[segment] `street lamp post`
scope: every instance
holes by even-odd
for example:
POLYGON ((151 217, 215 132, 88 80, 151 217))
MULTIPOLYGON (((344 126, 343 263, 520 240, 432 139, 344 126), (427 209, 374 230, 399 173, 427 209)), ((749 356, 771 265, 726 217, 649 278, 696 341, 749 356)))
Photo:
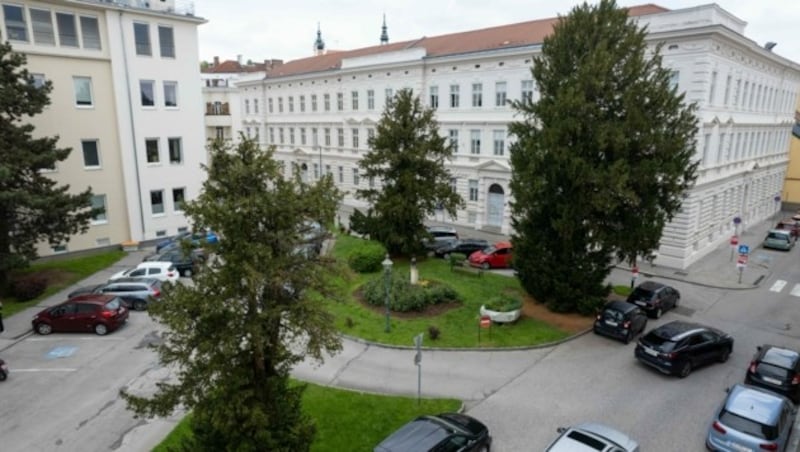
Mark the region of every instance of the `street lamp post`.
POLYGON ((385 258, 382 263, 384 269, 385 289, 386 319, 385 332, 389 333, 391 329, 390 324, 390 298, 391 276, 391 271, 393 263, 390 259, 388 252, 385 258))

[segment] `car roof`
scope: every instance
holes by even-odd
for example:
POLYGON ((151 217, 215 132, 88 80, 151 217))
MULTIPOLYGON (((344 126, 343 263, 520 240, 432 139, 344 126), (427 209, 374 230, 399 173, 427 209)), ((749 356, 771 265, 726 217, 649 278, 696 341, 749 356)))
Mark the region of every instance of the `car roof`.
POLYGON ((146 261, 139 264, 138 264, 136 268, 160 267, 167 267, 167 268, 175 264, 169 261, 159 261, 155 260, 157 261, 146 261))
POLYGON ((796 351, 789 349, 771 345, 764 345, 760 352, 760 361, 766 363, 787 369, 795 369, 800 359, 800 354, 796 351))
POLYGON ((123 277, 114 280, 106 284, 106 286, 110 285, 123 283, 128 284, 136 283, 140 284, 155 285, 159 283, 159 280, 155 278, 150 278, 128 277, 123 277))
POLYGON ((779 234, 790 235, 791 233, 792 232, 785 229, 772 229, 767 233, 770 234, 776 233, 779 234))
POLYGON ((64 304, 78 302, 84 303, 99 304, 105 304, 118 297, 116 295, 100 294, 83 294, 71 298, 60 304, 64 304))
POLYGON ((497 249, 512 248, 512 246, 511 242, 507 241, 506 241, 495 242, 494 247, 497 249))
POLYGON ((382 441, 374 450, 376 452, 401 452, 413 450, 430 450, 450 435, 450 432, 439 422, 434 418, 430 417, 420 417, 406 424, 382 441))
POLYGON ((456 231, 454 227, 450 226, 429 226, 425 228, 429 231, 439 231, 454 232, 456 231))
POLYGON ((645 281, 639 284, 636 288, 639 288, 652 291, 656 291, 665 287, 667 287, 666 285, 659 282, 648 280, 650 281, 645 281))
POLYGON ((672 321, 658 327, 652 331, 652 332, 660 337, 674 341, 678 341, 690 335, 700 331, 706 331, 712 329, 696 323, 681 321, 672 321))
POLYGON ((776 425, 783 405, 788 400, 781 396, 753 387, 740 384, 736 384, 730 390, 725 403, 725 410, 742 417, 767 425, 776 425))
POLYGON ((607 450, 609 446, 619 446, 628 451, 632 451, 637 450, 638 445, 635 441, 625 434, 608 426, 599 423, 587 422, 570 427, 548 450, 548 452, 564 452, 597 451, 607 450), (596 442, 606 443, 605 448, 599 444, 587 444, 581 440, 596 442), (603 447, 601 449, 595 446, 603 447))
POLYGON ((625 301, 615 300, 607 303, 604 307, 604 309, 611 309, 625 313, 632 311, 638 308, 637 306, 631 303, 625 301))

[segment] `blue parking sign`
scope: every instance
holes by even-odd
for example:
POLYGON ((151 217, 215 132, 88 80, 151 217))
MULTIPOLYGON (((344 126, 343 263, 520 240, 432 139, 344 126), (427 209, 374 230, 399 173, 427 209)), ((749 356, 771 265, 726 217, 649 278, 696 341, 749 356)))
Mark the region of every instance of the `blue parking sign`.
POLYGON ((744 244, 740 244, 738 248, 738 253, 742 255, 748 255, 749 253, 749 246, 744 244))

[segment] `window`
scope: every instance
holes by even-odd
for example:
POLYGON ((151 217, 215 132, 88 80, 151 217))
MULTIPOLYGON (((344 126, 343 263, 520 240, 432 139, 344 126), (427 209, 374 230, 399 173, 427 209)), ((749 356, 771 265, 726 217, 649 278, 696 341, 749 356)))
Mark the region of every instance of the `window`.
POLYGON ((506 135, 505 130, 494 130, 493 133, 494 155, 499 156, 503 156, 505 147, 505 137, 506 135))
POLYGON ((182 154, 182 142, 181 138, 174 138, 168 138, 168 142, 169 160, 170 164, 179 164, 183 163, 182 154))
POLYGON ((288 96, 287 103, 288 101, 288 112, 294 112, 294 100, 293 96, 288 96))
POLYGON ((278 127, 279 135, 279 140, 280 144, 284 144, 284 130, 281 126, 279 129, 278 127))
POLYGON ((46 83, 46 79, 44 74, 36 73, 32 73, 29 75, 31 75, 33 82, 33 86, 36 88, 40 88, 44 87, 46 83))
POLYGON ((338 144, 339 148, 344 147, 344 129, 342 128, 338 128, 337 130, 338 144))
POLYGON ((305 112, 305 97, 306 96, 302 95, 300 96, 299 97, 299 108, 300 112, 305 112))
POLYGON ((318 180, 320 177, 320 172, 319 174, 320 169, 319 164, 315 163, 313 165, 314 176, 315 180, 318 180))
POLYGON ((713 71, 711 75, 710 87, 709 92, 709 104, 714 104, 715 99, 715 95, 717 76, 717 72, 713 71))
POLYGON ((472 86, 472 107, 482 107, 482 84, 478 83, 474 83, 472 86))
POLYGON ((74 15, 65 13, 56 13, 56 21, 58 29, 59 42, 62 47, 79 47, 78 41, 77 28, 74 15))
POLYGON ((219 126, 215 128, 216 138, 219 139, 224 139, 224 128, 219 126))
POLYGON ((157 238, 158 237, 164 237, 167 235, 167 231, 165 230, 157 230, 155 234, 157 238))
POLYGON ((344 183, 344 167, 342 166, 338 166, 338 177, 339 183, 344 183))
POLYGON ((250 112, 250 103, 249 99, 245 99, 244 101, 245 107, 245 114, 249 114, 250 112))
POLYGON ((28 42, 27 28, 22 7, 13 5, 3 5, 3 13, 5 20, 6 32, 6 36, 8 40, 28 42))
POLYGON ((268 98, 268 111, 269 113, 273 113, 273 98, 268 98))
POLYGON ((172 188, 173 207, 175 212, 183 211, 185 200, 185 188, 172 188))
POLYGON ((134 37, 136 52, 137 55, 151 56, 152 54, 149 32, 149 25, 144 23, 134 23, 134 37))
POLYGON ((46 45, 55 45, 55 36, 52 21, 51 11, 47 10, 32 9, 29 9, 33 34, 33 39, 35 44, 46 45))
POLYGON ((470 180, 468 181, 469 193, 469 201, 478 201, 478 180, 470 180))
POLYGON ((153 215, 160 215, 164 214, 163 190, 150 190, 151 211, 153 215))
POLYGON ((352 169, 353 181, 353 185, 358 186, 360 183, 360 179, 359 170, 358 168, 354 168, 352 169))
POLYGON ((295 131, 294 127, 290 127, 288 130, 289 134, 289 141, 291 145, 294 145, 295 143, 295 131))
POLYGON ((175 58, 175 47, 174 32, 172 27, 162 26, 158 26, 158 30, 160 51, 160 56, 163 58, 175 58))
POLYGON ((83 156, 84 164, 84 168, 100 168, 100 161, 99 157, 98 144, 97 140, 81 140, 83 156))
POLYGON ((726 107, 729 103, 730 97, 730 90, 731 86, 732 78, 729 74, 726 80, 725 92, 724 97, 724 104, 726 107))
POLYGON ((470 152, 475 155, 480 154, 480 149, 481 145, 480 140, 481 130, 470 130, 471 139, 470 152))
POLYGON ((670 72, 669 79, 669 86, 670 90, 675 89, 677 89, 679 84, 680 72, 676 70, 674 70, 670 72))
POLYGON ((97 209, 99 210, 94 216, 91 221, 92 224, 102 224, 107 223, 106 204, 106 195, 93 195, 91 199, 91 205, 92 209, 97 209))
POLYGON ((101 50, 101 43, 99 30, 98 19, 94 17, 80 16, 80 23, 82 38, 82 44, 85 49, 90 49, 101 50))
POLYGON ((328 93, 324 94, 324 111, 330 111, 330 94, 326 94, 328 93))
POLYGON ((93 106, 91 78, 87 77, 73 77, 73 81, 75 92, 76 102, 76 106, 93 106))
POLYGON ((354 149, 358 149, 359 145, 359 131, 356 127, 351 130, 352 134, 352 146, 354 149))
POLYGON ((367 109, 369 110, 373 110, 375 109, 374 90, 371 89, 367 91, 367 109))
POLYGON ((311 97, 311 106, 312 112, 316 112, 317 110, 317 96, 316 94, 312 94, 311 97))
POLYGON ((160 163, 160 156, 158 143, 158 139, 146 139, 145 143, 147 163, 160 163))
POLYGON ((733 97, 733 106, 737 106, 738 104, 739 99, 741 95, 741 87, 742 83, 741 79, 737 79, 736 82, 736 88, 733 97))
POLYGON ((316 128, 312 128, 311 130, 312 140, 312 144, 315 146, 319 145, 318 144, 318 129, 316 128))
POLYGON ((449 133, 449 137, 450 145, 452 146, 453 150, 454 153, 458 153, 458 151, 459 131, 456 129, 451 129, 447 132, 449 133))
POLYGON ((457 193, 458 181, 458 179, 454 177, 450 179, 450 188, 453 193, 457 193))
POLYGON ((274 129, 273 127, 269 127, 268 131, 269 133, 269 142, 273 144, 275 143, 274 133, 274 129))
POLYGON ((430 108, 435 109, 437 109, 439 104, 438 90, 438 86, 431 86, 429 89, 429 94, 430 102, 429 100, 430 108))
POLYGON ((704 137, 704 142, 703 153, 701 163, 701 165, 705 167, 708 164, 710 144, 711 136, 710 134, 705 134, 704 137))
POLYGON ((140 80, 141 106, 155 106, 154 93, 154 81, 150 80, 140 80))
POLYGON ((177 107, 178 104, 177 99, 177 82, 173 81, 163 81, 164 99, 164 107, 177 107))
POLYGON ((325 128, 324 131, 324 142, 325 146, 330 147, 331 143, 330 128, 325 128))
POLYGON ((302 145, 306 145, 306 128, 300 128, 300 144, 302 145))
POLYGON ((356 91, 352 91, 351 94, 352 105, 352 109, 353 111, 357 111, 359 107, 359 103, 358 92, 356 91))
POLYGON ((385 100, 386 104, 389 104, 391 101, 393 97, 393 89, 391 88, 386 88, 385 91, 385 100))
POLYGON ((373 128, 369 128, 367 129, 368 145, 375 137, 375 129, 373 128))
POLYGON ((495 88, 496 100, 495 106, 502 107, 506 105, 507 97, 507 86, 506 82, 496 82, 495 88))
POLYGON ((344 100, 343 99, 343 93, 339 92, 338 94, 337 92, 337 110, 339 111, 343 111, 344 100))
POLYGON ((57 245, 52 247, 51 249, 52 249, 54 253, 63 253, 67 252, 68 248, 66 244, 60 244, 62 245, 57 245))
POLYGON ((458 108, 459 106, 459 85, 451 85, 450 88, 450 107, 453 108, 458 108))
POLYGON ((283 112, 283 99, 282 97, 278 97, 278 112, 281 113, 283 112))
POLYGON ((521 100, 525 103, 533 103, 533 80, 521 80, 521 100))

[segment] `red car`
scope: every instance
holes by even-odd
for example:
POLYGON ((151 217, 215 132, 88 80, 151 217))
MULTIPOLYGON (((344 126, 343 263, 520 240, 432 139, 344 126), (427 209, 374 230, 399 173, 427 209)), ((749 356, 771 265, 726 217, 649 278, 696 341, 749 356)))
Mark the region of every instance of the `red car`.
POLYGON ((479 267, 485 270, 491 268, 506 268, 510 267, 512 259, 512 246, 510 242, 497 242, 496 244, 475 252, 469 256, 469 264, 474 267, 479 267))
POLYGON ((45 309, 33 317, 32 322, 33 330, 39 334, 46 335, 54 331, 69 332, 93 332, 99 335, 104 335, 118 328, 126 322, 130 312, 124 307, 120 298, 114 295, 96 294, 86 294, 77 296, 57 305, 45 309))

